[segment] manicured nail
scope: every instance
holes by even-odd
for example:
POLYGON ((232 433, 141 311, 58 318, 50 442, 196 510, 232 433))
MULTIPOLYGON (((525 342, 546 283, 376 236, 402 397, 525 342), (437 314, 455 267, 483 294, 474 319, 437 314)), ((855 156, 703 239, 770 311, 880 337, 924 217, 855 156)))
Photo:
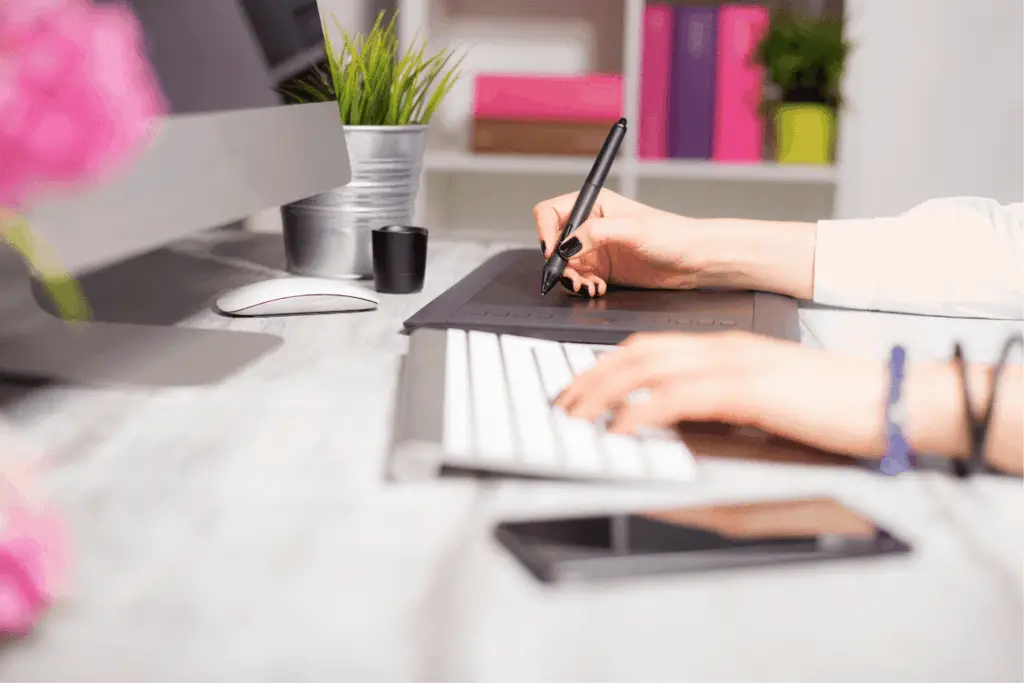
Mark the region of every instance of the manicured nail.
POLYGON ((540 245, 541 247, 542 253, 546 255, 546 245, 545 241, 541 241, 540 245))
POLYGON ((582 244, 579 239, 575 237, 572 237, 564 243, 558 248, 558 252, 561 257, 565 259, 568 259, 577 254, 582 248, 582 244))
POLYGON ((574 283, 568 276, 560 278, 560 284, 568 290, 574 293, 574 283))

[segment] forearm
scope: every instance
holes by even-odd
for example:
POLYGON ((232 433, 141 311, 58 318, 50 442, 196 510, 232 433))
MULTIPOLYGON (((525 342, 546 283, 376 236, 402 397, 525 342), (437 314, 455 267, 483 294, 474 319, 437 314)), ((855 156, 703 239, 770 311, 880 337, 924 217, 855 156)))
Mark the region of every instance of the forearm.
MULTIPOLYGON (((959 371, 951 364, 912 365, 905 380, 907 407, 907 437, 913 450, 924 453, 933 453, 955 458, 968 458, 970 450, 970 439, 963 399, 963 391, 959 371)), ((1017 475, 1024 473, 1024 368, 1019 365, 1007 365, 1001 373, 992 421, 988 433, 986 456, 988 463, 998 470, 1017 475)), ((968 376, 974 415, 982 415, 992 390, 993 368, 986 366, 969 366, 968 376)))
POLYGON ((705 231, 696 251, 704 261, 697 266, 708 279, 707 286, 727 287, 777 293, 801 299, 809 299, 813 296, 816 223, 811 223, 733 219, 705 220, 709 229, 705 231))

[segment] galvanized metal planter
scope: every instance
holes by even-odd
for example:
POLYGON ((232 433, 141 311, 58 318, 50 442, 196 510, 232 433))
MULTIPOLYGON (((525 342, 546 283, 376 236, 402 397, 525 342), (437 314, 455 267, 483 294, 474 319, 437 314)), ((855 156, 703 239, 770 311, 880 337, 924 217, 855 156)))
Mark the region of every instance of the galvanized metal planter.
POLYGON ((372 278, 371 234, 374 229, 388 225, 408 225, 412 223, 426 142, 427 125, 404 126, 345 126, 346 142, 350 158, 351 182, 346 186, 284 206, 282 212, 285 252, 288 271, 298 275, 343 279, 372 278))

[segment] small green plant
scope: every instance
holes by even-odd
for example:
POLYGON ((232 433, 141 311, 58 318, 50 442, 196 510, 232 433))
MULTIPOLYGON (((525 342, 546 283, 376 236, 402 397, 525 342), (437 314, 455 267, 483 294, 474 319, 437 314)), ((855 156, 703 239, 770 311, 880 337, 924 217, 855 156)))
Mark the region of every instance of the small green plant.
POLYGON ((385 13, 381 11, 368 34, 352 35, 335 22, 342 37, 342 45, 336 50, 324 25, 325 46, 328 74, 317 66, 311 76, 297 80, 280 91, 297 103, 319 102, 336 100, 343 124, 354 126, 376 125, 385 126, 427 124, 444 99, 461 76, 460 67, 465 55, 456 59, 454 51, 444 50, 428 57, 426 53, 426 40, 419 41, 401 54, 396 23, 397 11, 385 25, 385 13))
POLYGON ((837 17, 827 16, 819 18, 804 16, 792 11, 778 10, 773 13, 768 29, 755 49, 754 61, 765 68, 769 80, 777 90, 777 97, 781 102, 802 103, 819 103, 838 109, 841 103, 840 87, 846 59, 851 45, 844 39, 841 20, 837 17))

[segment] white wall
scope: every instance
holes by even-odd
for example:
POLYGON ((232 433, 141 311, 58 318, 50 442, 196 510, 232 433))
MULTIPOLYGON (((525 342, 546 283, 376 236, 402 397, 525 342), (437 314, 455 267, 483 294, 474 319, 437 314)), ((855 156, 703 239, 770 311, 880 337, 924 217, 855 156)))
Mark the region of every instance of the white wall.
POLYGON ((1024 4, 1019 0, 847 0, 849 36, 856 45, 849 61, 845 91, 848 103, 840 123, 840 172, 836 212, 841 217, 891 215, 929 198, 956 195, 980 195, 1004 201, 1021 201, 1024 193, 1024 43, 1024 4))
MULTIPOLYGON (((317 0, 322 20, 326 23, 331 39, 335 40, 336 27, 335 20, 347 31, 351 33, 367 32, 372 26, 374 20, 381 10, 393 10, 395 4, 394 0, 317 0)), ((340 42, 340 36, 337 36, 337 42, 340 42)))

